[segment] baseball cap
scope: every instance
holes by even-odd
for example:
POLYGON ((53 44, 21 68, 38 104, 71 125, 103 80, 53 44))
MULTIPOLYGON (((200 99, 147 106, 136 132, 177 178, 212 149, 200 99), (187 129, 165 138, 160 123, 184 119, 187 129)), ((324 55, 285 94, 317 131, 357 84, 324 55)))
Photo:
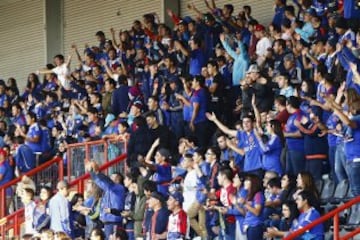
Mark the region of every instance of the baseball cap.
POLYGON ((1 155, 5 157, 7 156, 7 155, 6 151, 2 148, 0 148, 0 155, 1 155))
POLYGON ((107 127, 114 119, 115 121, 115 116, 113 114, 109 113, 109 115, 108 113, 105 119, 105 123, 104 127, 107 127))
POLYGON ((263 25, 259 24, 255 25, 255 26, 254 30, 257 31, 264 31, 265 29, 265 27, 263 25))
POLYGON ((260 72, 260 70, 257 64, 251 64, 246 73, 260 72))
POLYGON ((171 197, 177 201, 180 203, 178 204, 182 204, 184 200, 183 196, 181 192, 175 191, 177 192, 175 192, 169 195, 171 196, 168 197, 171 197))

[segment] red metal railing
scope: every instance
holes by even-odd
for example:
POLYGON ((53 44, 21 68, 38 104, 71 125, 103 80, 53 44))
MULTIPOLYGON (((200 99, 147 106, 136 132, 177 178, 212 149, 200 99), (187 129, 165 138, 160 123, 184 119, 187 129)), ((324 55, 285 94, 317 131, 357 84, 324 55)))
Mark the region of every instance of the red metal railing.
MULTIPOLYGON (((19 236, 20 232, 21 224, 24 223, 24 209, 22 208, 11 214, 7 216, 3 219, 0 222, 4 221, 6 223, 1 223, 0 226, 1 239, 5 239, 6 234, 11 231, 13 236, 19 236)), ((78 192, 84 192, 85 181, 90 178, 90 175, 91 174, 87 173, 77 178, 71 182, 69 184, 71 188, 75 187, 78 192)), ((109 168, 119 164, 125 164, 125 160, 127 156, 126 154, 122 154, 114 159, 115 160, 107 161, 106 163, 99 167, 99 171, 105 171, 109 168)))
POLYGON ((82 143, 69 144, 67 147, 67 159, 68 157, 67 171, 68 181, 71 182, 73 178, 78 176, 82 176, 85 172, 84 163, 90 161, 94 161, 100 166, 120 155, 126 152, 127 143, 123 141, 119 141, 114 139, 107 140, 100 140, 82 143))
MULTIPOLYGON (((126 159, 126 142, 118 141, 114 139, 102 140, 83 143, 69 144, 67 153, 68 161, 68 170, 67 168, 68 180, 71 187, 76 187, 78 192, 83 192, 85 183, 84 183, 90 176, 85 170, 84 166, 87 161, 96 161, 100 166, 99 171, 108 171, 108 169, 114 167, 121 168, 121 172, 126 170, 126 164, 124 160, 126 159), (72 154, 72 151, 79 151, 79 149, 84 152, 83 157, 79 158, 79 156, 72 154), (71 168, 74 164, 76 158, 76 163, 81 163, 75 168, 71 168), (109 154, 109 149, 114 153, 109 154), (115 147, 112 149, 109 147, 115 147), (71 171, 76 170, 77 172, 71 171)), ((4 239, 11 231, 11 235, 16 237, 20 235, 21 224, 24 223, 24 208, 20 209, 5 217, 6 211, 6 189, 9 187, 13 187, 21 181, 21 177, 19 177, 2 186, 0 189, 0 239, 4 239)), ((44 170, 57 164, 59 165, 58 169, 58 180, 64 180, 64 163, 62 158, 57 157, 52 160, 47 162, 25 174, 30 177, 43 172, 44 170)))
MULTIPOLYGON (((26 176, 31 177, 35 176, 39 173, 52 166, 57 165, 59 166, 57 167, 58 173, 58 179, 63 180, 64 176, 64 172, 63 159, 59 157, 56 157, 51 160, 45 163, 38 167, 31 170, 25 174, 26 176)), ((21 177, 18 177, 0 187, 0 218, 3 218, 6 214, 7 210, 6 201, 6 189, 15 187, 21 180, 21 177)))
POLYGON ((319 224, 323 224, 326 221, 333 217, 333 226, 334 230, 333 231, 334 235, 333 239, 336 240, 344 240, 349 239, 354 236, 360 233, 360 228, 358 228, 350 232, 342 237, 340 237, 339 217, 339 213, 351 207, 352 205, 360 203, 360 196, 357 197, 347 202, 335 209, 330 212, 319 218, 302 228, 291 233, 286 237, 285 236, 284 240, 289 240, 294 239, 300 236, 315 226, 319 224))

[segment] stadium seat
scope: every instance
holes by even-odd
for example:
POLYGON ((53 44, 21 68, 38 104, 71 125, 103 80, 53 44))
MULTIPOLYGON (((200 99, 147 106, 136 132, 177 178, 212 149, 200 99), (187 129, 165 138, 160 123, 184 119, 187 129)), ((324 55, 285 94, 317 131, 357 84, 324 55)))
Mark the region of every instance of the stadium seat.
POLYGON ((326 180, 324 184, 324 186, 321 192, 320 198, 321 200, 321 204, 323 205, 328 203, 329 199, 331 199, 333 197, 335 188, 335 184, 334 182, 330 180, 326 180))

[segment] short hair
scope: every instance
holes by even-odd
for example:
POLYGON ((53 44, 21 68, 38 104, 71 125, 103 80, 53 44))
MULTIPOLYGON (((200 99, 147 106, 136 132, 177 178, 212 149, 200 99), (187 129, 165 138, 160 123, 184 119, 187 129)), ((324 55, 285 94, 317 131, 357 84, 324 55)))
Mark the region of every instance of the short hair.
POLYGON ((108 79, 106 79, 105 82, 107 82, 111 85, 116 86, 116 83, 114 79, 110 78, 108 79))
POLYGON ((57 189, 59 190, 64 188, 68 189, 69 187, 69 185, 67 181, 61 180, 63 181, 59 181, 57 185, 57 189))
POLYGON ((151 99, 157 102, 159 102, 159 98, 157 96, 153 95, 151 96, 147 99, 151 99))
POLYGON ((287 100, 287 103, 292 107, 296 109, 299 109, 300 107, 301 102, 300 98, 294 96, 290 96, 287 100))
POLYGON ((295 15, 295 10, 294 6, 290 5, 286 5, 288 6, 285 6, 285 11, 289 12, 291 15, 295 15))
POLYGON ((200 86, 203 86, 205 83, 205 78, 203 76, 199 75, 195 75, 193 79, 195 79, 198 83, 199 81, 200 86))
POLYGON ((234 10, 234 6, 231 4, 225 4, 224 7, 228 9, 230 12, 230 14, 232 14, 234 10))
POLYGON ((150 192, 156 192, 157 190, 157 184, 153 181, 149 180, 145 180, 147 181, 144 181, 143 185, 143 189, 150 192))
POLYGON ((268 181, 268 186, 272 188, 274 187, 279 188, 281 188, 281 182, 280 178, 276 177, 278 178, 273 178, 268 181))
POLYGON ((212 66, 216 68, 217 70, 218 68, 218 63, 214 60, 209 60, 207 64, 212 66))
POLYGON ((224 166, 220 168, 219 174, 224 175, 228 180, 232 181, 234 175, 232 170, 231 168, 227 166, 224 166))
POLYGON ((157 119, 157 117, 154 111, 149 111, 145 113, 144 116, 145 118, 152 117, 157 119))
POLYGON ((215 154, 217 159, 220 159, 221 155, 221 151, 219 147, 217 146, 211 146, 213 147, 209 147, 208 150, 210 150, 215 154))
POLYGON ((95 36, 105 37, 105 35, 103 31, 100 31, 96 32, 95 36))
POLYGON ((282 106, 286 106, 286 100, 287 100, 285 96, 283 95, 279 95, 275 98, 275 102, 276 101, 282 106))
POLYGON ((280 47, 281 46, 284 51, 286 48, 286 41, 283 39, 276 39, 274 42, 275 45, 276 41, 280 47))
POLYGON ((304 190, 302 191, 297 195, 302 197, 301 198, 305 201, 306 199, 308 203, 310 206, 315 206, 316 204, 316 202, 314 194, 307 190, 304 190))
POLYGON ((28 112, 27 115, 32 119, 35 121, 37 121, 37 117, 35 113, 33 112, 28 112))
POLYGON ((26 193, 31 195, 31 198, 32 200, 35 195, 35 193, 33 189, 29 188, 25 188, 24 191, 26 193))
POLYGON ((57 54, 57 56, 56 54, 54 58, 58 58, 59 60, 64 61, 64 56, 61 54, 57 54))

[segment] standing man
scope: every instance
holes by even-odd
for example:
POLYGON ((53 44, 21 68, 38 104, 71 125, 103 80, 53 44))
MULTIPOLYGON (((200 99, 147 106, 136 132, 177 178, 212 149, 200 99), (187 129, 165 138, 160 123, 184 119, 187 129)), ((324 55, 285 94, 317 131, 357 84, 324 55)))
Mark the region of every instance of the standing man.
POLYGON ((171 213, 169 217, 167 230, 167 238, 168 240, 172 240, 185 239, 187 233, 188 225, 187 220, 187 216, 185 212, 182 208, 182 204, 184 200, 182 194, 179 192, 174 192, 174 193, 170 195, 168 200, 167 202, 168 210, 172 212, 171 213))
POLYGON ((69 220, 70 220, 70 215, 69 202, 67 199, 68 193, 69 195, 69 186, 67 182, 65 181, 61 181, 57 184, 57 188, 58 192, 50 199, 49 204, 50 225, 50 229, 56 232, 60 232, 58 231, 64 232, 70 236, 72 236, 72 226, 69 220))

